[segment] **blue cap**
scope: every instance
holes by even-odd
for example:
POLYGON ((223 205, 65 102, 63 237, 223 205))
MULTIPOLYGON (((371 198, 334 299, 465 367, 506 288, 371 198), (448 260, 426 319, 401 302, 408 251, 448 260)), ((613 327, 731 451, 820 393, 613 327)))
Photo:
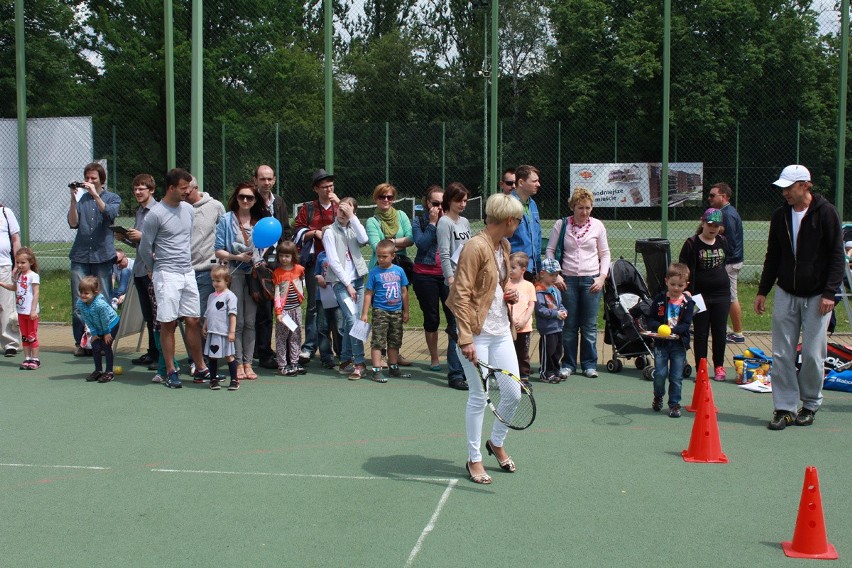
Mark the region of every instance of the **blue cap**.
POLYGON ((560 272, 560 266, 558 262, 554 259, 547 258, 542 261, 542 272, 548 272, 546 273, 556 274, 560 272))

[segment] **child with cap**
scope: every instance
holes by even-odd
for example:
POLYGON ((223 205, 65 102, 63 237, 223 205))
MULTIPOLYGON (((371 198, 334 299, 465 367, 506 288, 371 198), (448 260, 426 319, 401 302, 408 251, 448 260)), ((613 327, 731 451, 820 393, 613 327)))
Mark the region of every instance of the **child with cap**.
POLYGON ((726 380, 724 365, 726 344, 727 322, 731 302, 730 283, 725 267, 727 244, 722 232, 722 214, 719 209, 709 208, 703 214, 696 234, 686 239, 679 256, 679 261, 689 267, 691 280, 688 291, 692 295, 701 294, 707 310, 694 315, 694 350, 696 369, 700 360, 707 357, 709 336, 712 335, 712 361, 714 372, 711 376, 714 380, 722 382, 726 380))
POLYGON ((563 350, 562 345, 562 333, 564 322, 568 315, 561 301, 561 294, 554 286, 557 276, 560 272, 559 263, 554 259, 544 259, 536 288, 536 320, 537 328, 541 336, 540 341, 540 359, 541 365, 539 381, 547 383, 555 384, 565 380, 559 373, 561 359, 563 350))

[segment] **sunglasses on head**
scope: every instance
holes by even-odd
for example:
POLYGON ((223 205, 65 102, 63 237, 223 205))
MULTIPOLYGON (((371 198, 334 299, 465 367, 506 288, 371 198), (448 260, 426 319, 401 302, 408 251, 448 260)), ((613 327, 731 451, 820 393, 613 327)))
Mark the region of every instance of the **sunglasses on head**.
POLYGON ((251 194, 238 194, 237 199, 245 201, 253 201, 255 200, 255 196, 251 194))
POLYGON ((378 200, 392 201, 396 198, 392 195, 381 195, 377 197, 377 201, 378 200))

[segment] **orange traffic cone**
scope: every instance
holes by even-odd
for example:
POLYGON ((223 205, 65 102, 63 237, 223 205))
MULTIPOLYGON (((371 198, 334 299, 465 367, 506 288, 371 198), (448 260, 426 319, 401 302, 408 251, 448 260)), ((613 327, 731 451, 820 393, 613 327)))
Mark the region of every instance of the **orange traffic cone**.
MULTIPOLYGON (((709 378, 708 367, 706 358, 702 358, 699 362, 696 374, 696 379, 692 402, 692 403, 684 408, 689 412, 698 412, 700 401, 705 400, 706 396, 704 391, 709 388, 710 383, 709 378)), ((714 407, 714 411, 718 413, 718 409, 714 407)))
POLYGON ((817 469, 813 466, 807 466, 797 520, 792 542, 781 542, 782 548, 786 556, 796 558, 823 559, 838 559, 838 554, 834 546, 827 541, 817 469))
POLYGON ((722 451, 712 391, 708 381, 704 393, 698 403, 698 408, 692 430, 689 448, 682 452, 683 459, 688 462, 713 463, 728 463, 728 459, 722 451))

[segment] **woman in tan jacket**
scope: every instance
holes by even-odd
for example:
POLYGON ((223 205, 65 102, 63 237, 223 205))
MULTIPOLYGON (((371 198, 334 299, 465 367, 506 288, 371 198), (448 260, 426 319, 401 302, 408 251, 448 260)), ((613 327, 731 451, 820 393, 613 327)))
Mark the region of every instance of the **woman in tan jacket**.
MULTIPOLYGON (((457 317, 458 345, 469 388, 469 395, 466 411, 466 428, 469 457, 466 465, 471 481, 482 484, 491 484, 491 478, 485 471, 480 448, 483 421, 486 404, 486 396, 475 366, 479 359, 493 366, 518 374, 518 363, 513 344, 513 328, 508 305, 517 302, 517 291, 503 292, 509 277, 510 246, 507 239, 514 233, 523 216, 523 207, 519 201, 505 194, 491 195, 486 204, 486 227, 466 243, 460 254, 454 281, 446 303, 457 317)), ((493 453, 504 471, 515 472, 515 464, 502 447, 509 427, 495 419, 490 439, 485 442, 489 455, 493 453)), ((520 387, 516 395, 520 400, 520 387)))

